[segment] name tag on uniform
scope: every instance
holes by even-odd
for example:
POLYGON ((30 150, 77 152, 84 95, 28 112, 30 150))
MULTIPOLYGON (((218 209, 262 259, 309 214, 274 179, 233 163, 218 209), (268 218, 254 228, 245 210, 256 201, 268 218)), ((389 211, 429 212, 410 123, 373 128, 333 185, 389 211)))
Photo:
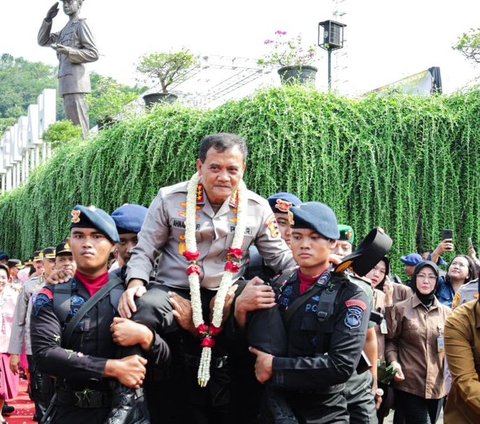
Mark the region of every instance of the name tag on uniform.
POLYGON ((385 319, 382 319, 380 326, 380 328, 381 334, 385 335, 389 333, 388 332, 387 323, 385 319))
POLYGON ((439 353, 444 352, 444 347, 445 349, 444 342, 444 338, 443 336, 439 336, 437 339, 437 350, 439 353))

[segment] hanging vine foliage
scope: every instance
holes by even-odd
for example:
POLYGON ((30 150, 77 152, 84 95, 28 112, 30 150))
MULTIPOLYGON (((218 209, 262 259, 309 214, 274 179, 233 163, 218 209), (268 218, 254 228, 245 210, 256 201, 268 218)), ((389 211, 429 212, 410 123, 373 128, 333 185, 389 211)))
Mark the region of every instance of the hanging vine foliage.
POLYGON ((467 252, 467 238, 472 236, 475 243, 480 243, 480 119, 480 93, 476 91, 450 96, 439 96, 424 98, 395 95, 355 100, 337 97, 301 87, 287 87, 260 92, 253 98, 228 103, 212 111, 200 111, 174 106, 158 107, 147 115, 125 121, 100 133, 92 142, 69 145, 59 149, 49 163, 36 170, 26 185, 0 198, 0 248, 24 259, 41 246, 54 245, 68 235, 69 213, 75 204, 93 204, 110 212, 125 202, 149 205, 159 188, 188 178, 194 172, 199 140, 205 135, 217 132, 234 132, 246 138, 250 148, 246 181, 250 188, 264 196, 280 191, 291 191, 304 200, 319 200, 333 207, 341 223, 352 224, 360 240, 374 226, 382 226, 394 239, 393 256, 434 248, 440 241, 441 228, 454 228, 457 250, 467 252))

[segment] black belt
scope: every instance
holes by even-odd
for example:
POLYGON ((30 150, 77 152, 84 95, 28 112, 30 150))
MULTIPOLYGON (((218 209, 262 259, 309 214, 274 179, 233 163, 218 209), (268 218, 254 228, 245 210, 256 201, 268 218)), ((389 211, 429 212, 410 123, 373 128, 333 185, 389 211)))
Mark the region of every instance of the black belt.
POLYGON ((76 391, 69 389, 61 388, 57 388, 56 393, 56 403, 60 405, 72 405, 81 408, 103 408, 110 407, 112 397, 110 392, 96 390, 87 388, 80 391, 76 391))
MULTIPOLYGON (((211 360, 210 364, 211 368, 216 369, 220 369, 225 367, 228 363, 228 356, 223 356, 219 357, 212 357, 211 360)), ((185 363, 189 366, 198 368, 200 363, 200 357, 197 356, 184 353, 183 355, 185 363)))

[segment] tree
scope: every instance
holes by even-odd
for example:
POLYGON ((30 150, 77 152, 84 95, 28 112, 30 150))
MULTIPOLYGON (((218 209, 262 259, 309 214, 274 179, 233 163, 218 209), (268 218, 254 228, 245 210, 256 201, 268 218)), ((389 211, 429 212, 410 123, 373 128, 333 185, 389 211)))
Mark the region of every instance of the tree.
POLYGON ((90 121, 92 125, 97 124, 104 125, 110 122, 123 111, 126 105, 138 98, 143 88, 131 87, 119 83, 110 77, 105 77, 96 73, 91 73, 92 92, 86 96, 89 107, 90 121))
POLYGON ((137 70, 153 80, 154 81, 159 80, 163 94, 168 94, 168 87, 173 83, 183 77, 197 62, 195 57, 186 49, 182 49, 181 51, 172 53, 152 53, 141 57, 138 65, 137 66, 137 70))
POLYGON ((459 38, 456 43, 453 47, 453 49, 457 50, 463 54, 467 59, 476 63, 480 63, 480 28, 475 29, 471 28, 468 32, 462 34, 459 38))
POLYGON ((15 58, 9 54, 2 54, 0 58, 0 118, 18 118, 26 113, 28 105, 37 102, 38 95, 46 88, 57 88, 57 81, 56 68, 39 62, 29 62, 22 58, 15 58))

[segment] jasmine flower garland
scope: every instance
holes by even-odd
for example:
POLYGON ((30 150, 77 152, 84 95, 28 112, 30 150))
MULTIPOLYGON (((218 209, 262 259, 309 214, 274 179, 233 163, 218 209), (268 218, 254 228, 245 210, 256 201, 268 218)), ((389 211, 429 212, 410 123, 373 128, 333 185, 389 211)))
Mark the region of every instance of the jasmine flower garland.
POLYGON ((210 325, 205 324, 202 312, 199 277, 201 269, 197 263, 200 254, 197 250, 195 231, 196 231, 196 210, 198 185, 200 181, 199 173, 195 173, 188 182, 187 194, 185 233, 186 250, 183 254, 189 262, 187 269, 192 308, 192 317, 194 325, 202 338, 202 352, 198 374, 198 384, 202 387, 206 386, 210 378, 211 349, 216 345, 214 337, 222 331, 223 309, 228 291, 232 284, 234 275, 240 271, 240 261, 245 253, 242 249, 243 240, 246 227, 246 221, 247 199, 245 182, 240 181, 238 188, 237 220, 232 244, 228 251, 225 269, 215 298, 212 321, 210 325))

